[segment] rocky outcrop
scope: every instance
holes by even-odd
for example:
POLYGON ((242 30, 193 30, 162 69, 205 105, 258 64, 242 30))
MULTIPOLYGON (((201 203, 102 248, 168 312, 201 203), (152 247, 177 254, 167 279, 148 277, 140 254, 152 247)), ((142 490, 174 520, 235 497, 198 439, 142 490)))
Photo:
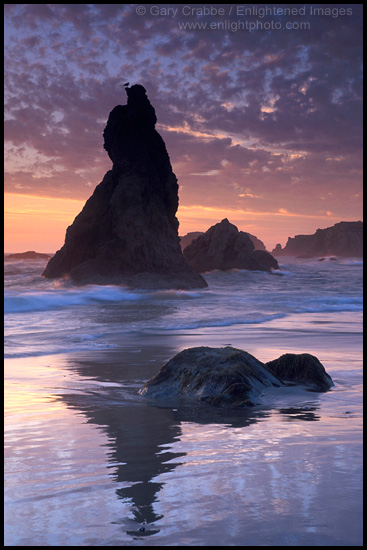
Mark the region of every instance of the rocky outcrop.
POLYGON ((283 251, 282 247, 280 243, 278 243, 272 251, 272 254, 276 256, 278 256, 282 255, 283 251))
POLYGON ((356 222, 340 222, 331 227, 324 229, 318 229, 313 235, 298 235, 294 237, 289 237, 285 247, 283 248, 278 243, 272 252, 276 256, 291 256, 306 257, 329 256, 352 257, 363 257, 363 222, 358 221, 356 222))
POLYGON ((316 391, 325 391, 334 385, 332 380, 321 363, 314 355, 306 354, 285 354, 277 359, 266 363, 266 366, 269 371, 286 383, 307 385, 305 386, 316 391))
POLYGON ((317 358, 307 354, 296 355, 289 354, 269 363, 264 364, 247 352, 230 347, 219 348, 201 347, 187 349, 179 353, 166 363, 153 378, 146 382, 139 391, 141 395, 171 403, 177 403, 181 400, 202 403, 219 406, 243 407, 261 404, 261 396, 266 388, 286 386, 291 382, 304 385, 313 390, 324 391, 330 388, 334 384, 317 358))
POLYGON ((69 277, 77 283, 124 284, 139 288, 195 288, 207 286, 205 280, 189 266, 183 257, 178 236, 178 221, 175 215, 178 207, 178 186, 163 139, 155 129, 156 117, 154 108, 150 103, 143 86, 135 85, 126 89, 128 98, 127 105, 117 106, 111 111, 104 133, 104 146, 113 163, 112 170, 108 171, 66 233, 65 244, 50 260, 43 274, 47 278, 69 277))
POLYGON ((197 238, 189 245, 185 248, 183 253, 185 258, 192 268, 200 273, 217 269, 222 270, 229 270, 234 268, 251 270, 270 271, 279 267, 275 258, 269 253, 263 250, 256 250, 250 237, 246 232, 239 231, 237 227, 229 222, 227 218, 213 226, 205 233, 197 238))
POLYGON ((8 260, 31 260, 46 259, 50 259, 51 255, 43 253, 39 253, 34 251, 25 251, 27 252, 9 254, 3 259, 8 260))
POLYGON ((252 258, 254 258, 258 263, 258 264, 264 268, 263 270, 269 271, 275 269, 279 269, 279 266, 277 261, 268 251, 264 250, 255 249, 252 254, 252 258))
MULTIPOLYGON (((201 232, 197 231, 198 232, 190 232, 185 235, 186 236, 180 237, 180 243, 182 251, 197 238, 205 233, 201 232)), ((250 238, 254 246, 255 251, 256 250, 266 250, 266 248, 263 242, 255 236, 249 233, 246 233, 250 238)))
POLYGON ((221 348, 198 347, 187 349, 179 353, 161 368, 157 375, 147 382, 139 392, 142 395, 167 400, 182 398, 204 402, 214 405, 249 406, 256 404, 262 390, 270 386, 282 386, 281 381, 269 372, 263 364, 247 352, 230 347, 221 348))

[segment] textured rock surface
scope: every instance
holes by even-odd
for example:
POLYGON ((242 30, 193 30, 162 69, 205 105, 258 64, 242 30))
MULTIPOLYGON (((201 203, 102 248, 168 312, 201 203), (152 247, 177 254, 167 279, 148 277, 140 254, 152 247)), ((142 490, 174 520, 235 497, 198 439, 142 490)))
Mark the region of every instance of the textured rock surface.
POLYGON ((289 237, 285 247, 283 249, 279 243, 271 253, 277 256, 284 255, 309 257, 322 256, 330 256, 334 255, 344 257, 363 257, 363 222, 359 221, 355 222, 340 222, 331 227, 324 229, 318 229, 313 235, 297 235, 294 237, 289 237))
POLYGON ((252 254, 252 257, 256 259, 257 262, 267 270, 278 269, 279 269, 279 266, 277 261, 269 252, 265 250, 255 249, 252 254))
POLYGON ((231 224, 226 218, 219 223, 209 228, 207 232, 200 236, 184 249, 184 257, 192 268, 199 272, 204 272, 217 269, 222 270, 227 270, 235 268, 252 270, 269 271, 273 268, 278 269, 278 262, 268 252, 261 250, 256 251, 253 242, 248 234, 238 230, 236 226, 231 224))
POLYGON ((257 403, 262 390, 271 386, 282 386, 280 380, 266 369, 265 365, 247 352, 230 347, 221 348, 197 347, 187 349, 177 354, 161 368, 157 375, 147 382, 140 390, 140 394, 160 399, 171 400, 175 398, 182 398, 208 403, 214 405, 245 406, 251 406, 257 403))
POLYGON ((261 397, 266 388, 301 384, 314 391, 325 391, 334 385, 332 380, 318 359, 310 354, 286 354, 275 360, 264 364, 247 352, 231 347, 217 348, 203 347, 187 348, 176 355, 162 367, 156 375, 144 384, 139 393, 148 397, 160 400, 166 403, 177 403, 183 400, 191 402, 202 402, 218 406, 243 407, 261 404, 261 397))
POLYGON ((302 384, 317 391, 325 391, 334 385, 332 380, 321 363, 314 355, 306 354, 285 354, 277 359, 266 363, 268 370, 284 382, 288 382, 296 384, 302 384))
POLYGON ((163 139, 155 129, 156 117, 154 108, 150 103, 143 86, 135 85, 126 89, 128 97, 127 105, 117 106, 111 111, 104 133, 104 146, 114 164, 112 170, 108 171, 66 233, 65 244, 50 260, 43 274, 47 278, 68 276, 78 283, 123 284, 140 288, 195 288, 207 286, 205 280, 189 266, 183 257, 178 238, 178 221, 175 215, 178 207, 178 186, 163 139))

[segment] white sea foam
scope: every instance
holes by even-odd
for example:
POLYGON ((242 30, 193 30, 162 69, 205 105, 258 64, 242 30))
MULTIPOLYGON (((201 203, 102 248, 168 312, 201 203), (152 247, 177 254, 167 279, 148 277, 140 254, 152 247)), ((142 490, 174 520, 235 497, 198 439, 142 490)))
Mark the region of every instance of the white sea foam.
MULTIPOLYGON (((50 288, 34 291, 22 290, 24 291, 12 290, 6 290, 4 297, 4 312, 8 313, 40 311, 54 310, 60 308, 67 308, 75 306, 81 306, 95 303, 114 302, 120 303, 147 300, 159 301, 160 300, 190 300, 197 299, 203 296, 203 291, 170 290, 148 291, 134 291, 130 290, 125 287, 110 285, 88 285, 84 287, 71 288, 59 281, 50 288)), ((32 282, 29 276, 26 283, 32 282)))
POLYGON ((363 266, 363 259, 344 259, 340 261, 343 265, 358 266, 363 266))
POLYGON ((361 265, 356 263, 302 261, 281 265, 283 275, 238 271, 207 274, 209 286, 206 290, 179 291, 175 290, 133 291, 117 286, 72 286, 71 281, 57 284, 40 276, 41 271, 24 264, 20 271, 6 274, 5 360, 5 472, 8 545, 132 545, 139 526, 146 513, 149 520, 146 535, 157 525, 156 546, 209 545, 315 546, 360 545, 362 520, 361 504, 362 440, 361 265), (287 386, 265 396, 266 408, 238 409, 195 407, 179 402, 173 410, 147 403, 138 397, 138 389, 173 355, 184 348, 209 345, 244 349, 265 363, 285 352, 316 354, 335 382, 333 390, 322 395, 287 386), (69 510, 79 510, 75 523, 69 510), (100 523, 101 511, 110 521, 100 523), (195 499, 191 497, 195 478, 195 499), (254 507, 263 513, 253 515, 254 507))
POLYGON ((265 323, 272 320, 286 317, 286 314, 281 314, 283 313, 265 315, 260 313, 254 314, 250 314, 239 317, 231 317, 223 318, 203 319, 195 321, 191 321, 186 323, 176 323, 168 326, 160 327, 163 330, 188 330, 200 328, 221 327, 226 327, 238 325, 249 325, 265 323))
POLYGON ((287 320, 299 316, 298 326, 308 322, 309 315, 324 316, 331 314, 358 314, 362 311, 363 305, 360 289, 362 285, 362 263, 352 260, 334 262, 302 261, 282 263, 279 277, 274 274, 235 270, 228 272, 214 272, 207 275, 208 288, 200 290, 130 290, 125 287, 113 285, 103 286, 99 285, 73 286, 71 281, 51 281, 41 277, 42 266, 37 268, 25 263, 19 273, 8 272, 5 278, 5 317, 6 353, 19 355, 57 353, 62 349, 99 349, 108 348, 115 335, 147 334, 151 331, 170 331, 212 329, 230 327, 251 326, 286 326, 287 320))
POLYGON ((81 289, 67 289, 63 288, 33 292, 29 291, 23 292, 19 292, 10 290, 5 292, 4 301, 4 311, 7 313, 42 311, 79 306, 100 302, 122 302, 139 300, 143 298, 143 294, 136 293, 120 287, 112 286, 102 286, 92 285, 81 289))
POLYGON ((326 312, 324 313, 333 312, 363 312, 363 299, 356 297, 343 297, 333 296, 331 297, 326 297, 322 300, 310 299, 307 304, 300 307, 295 307, 294 312, 299 313, 326 312))

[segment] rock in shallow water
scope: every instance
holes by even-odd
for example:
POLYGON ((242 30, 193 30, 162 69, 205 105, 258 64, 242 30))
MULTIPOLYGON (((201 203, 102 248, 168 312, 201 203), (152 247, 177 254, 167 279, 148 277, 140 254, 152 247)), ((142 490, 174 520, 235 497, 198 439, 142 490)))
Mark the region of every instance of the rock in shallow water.
POLYGON ((319 360, 315 356, 306 353, 302 354, 288 354, 283 355, 277 359, 266 363, 266 366, 270 372, 281 379, 285 382, 305 385, 316 391, 325 391, 334 385, 332 380, 319 360))
POLYGON ((252 240, 249 234, 238 230, 236 226, 230 223, 227 218, 209 228, 206 233, 201 235, 190 243, 184 250, 184 257, 193 269, 201 273, 217 269, 221 270, 240 269, 267 271, 271 271, 271 269, 280 269, 277 260, 268 252, 264 250, 256 250, 252 240))
POLYGON ((140 394, 161 399, 177 397, 182 397, 216 405, 225 405, 238 406, 255 404, 259 395, 265 387, 282 385, 281 381, 267 370, 264 364, 248 353, 244 351, 230 347, 221 348, 197 347, 187 349, 179 353, 163 366, 158 373, 141 388, 140 394))
POLYGON ((209 404, 234 407, 253 406, 261 403, 261 394, 265 389, 273 386, 278 387, 284 386, 286 381, 302 384, 319 391, 324 391, 332 386, 333 382, 317 358, 308 354, 295 355, 289 354, 269 363, 264 364, 247 352, 231 347, 220 348, 200 347, 186 349, 179 353, 166 363, 153 378, 146 382, 138 392, 142 395, 169 402, 179 399, 209 403, 209 404), (284 364, 283 357, 287 357, 285 364, 298 366, 278 369, 281 374, 277 374, 278 366, 284 364))

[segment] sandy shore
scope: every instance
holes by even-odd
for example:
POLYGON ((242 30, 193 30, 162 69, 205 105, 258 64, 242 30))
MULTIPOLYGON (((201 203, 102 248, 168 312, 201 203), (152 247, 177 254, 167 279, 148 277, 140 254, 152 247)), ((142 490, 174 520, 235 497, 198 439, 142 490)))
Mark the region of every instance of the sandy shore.
POLYGON ((244 327, 158 333, 110 335, 117 347, 108 350, 6 360, 6 424, 5 428, 6 532, 7 545, 245 545, 360 545, 362 520, 361 511, 361 337, 355 332, 338 331, 335 322, 329 327, 326 317, 318 326, 311 317, 306 329, 288 321, 286 326, 244 327), (284 393, 265 409, 231 412, 204 408, 155 406, 136 394, 139 387, 179 350, 198 345, 224 346, 229 344, 248 351, 265 362, 287 351, 312 353, 318 356, 337 384, 327 394, 303 393, 284 393), (137 531, 142 520, 148 521, 144 535, 137 531))

